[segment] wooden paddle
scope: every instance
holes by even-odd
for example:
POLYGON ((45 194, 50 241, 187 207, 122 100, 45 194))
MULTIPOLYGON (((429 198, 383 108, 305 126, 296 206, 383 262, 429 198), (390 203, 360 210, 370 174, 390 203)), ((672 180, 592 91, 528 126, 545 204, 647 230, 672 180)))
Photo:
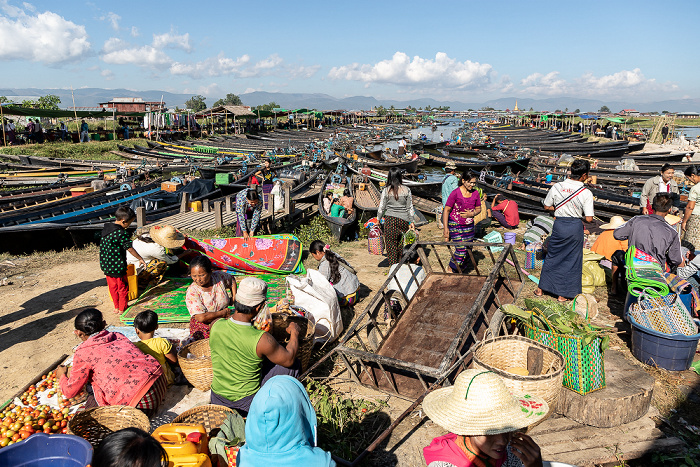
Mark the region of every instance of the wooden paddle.
MULTIPOLYGON (((528 278, 536 284, 539 285, 539 279, 535 276, 531 274, 529 274, 526 270, 521 267, 520 269, 523 273, 527 275, 528 278)), ((506 259, 506 262, 515 267, 515 265, 510 259, 506 259)))

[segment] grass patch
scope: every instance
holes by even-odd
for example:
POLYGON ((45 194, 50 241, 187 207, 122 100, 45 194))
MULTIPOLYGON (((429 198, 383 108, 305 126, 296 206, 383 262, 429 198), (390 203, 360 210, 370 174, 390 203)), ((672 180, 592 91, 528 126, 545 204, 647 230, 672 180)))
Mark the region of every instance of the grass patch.
MULTIPOLYGON (((0 148, 0 154, 19 155, 72 159, 103 160, 116 160, 123 161, 123 158, 110 152, 118 150, 117 145, 123 143, 120 141, 92 141, 88 143, 55 142, 40 144, 33 144, 0 148)), ((136 144, 144 146, 147 144, 145 139, 130 139, 125 145, 132 146, 136 144)))

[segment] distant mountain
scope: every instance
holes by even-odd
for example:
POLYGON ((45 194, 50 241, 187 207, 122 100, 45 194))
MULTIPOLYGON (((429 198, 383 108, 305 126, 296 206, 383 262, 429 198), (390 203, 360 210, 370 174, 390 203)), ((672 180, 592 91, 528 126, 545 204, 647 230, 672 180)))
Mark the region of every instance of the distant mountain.
MULTIPOLYGON (((700 98, 641 103, 618 101, 606 101, 573 97, 563 97, 540 99, 522 98, 517 96, 500 98, 478 103, 468 103, 457 101, 440 101, 429 98, 403 100, 378 99, 371 96, 357 96, 338 98, 323 93, 277 93, 257 91, 240 95, 242 101, 245 105, 254 106, 276 102, 280 107, 290 109, 304 108, 324 110, 367 110, 378 106, 404 108, 410 105, 417 108, 449 106, 451 110, 476 110, 486 107, 502 110, 514 108, 516 101, 520 110, 546 111, 565 110, 572 112, 577 109, 583 112, 596 112, 603 106, 607 106, 613 113, 625 109, 634 109, 641 112, 661 111, 680 112, 700 112, 700 98)), ((74 90, 75 102, 76 107, 96 107, 98 103, 107 102, 116 97, 140 97, 146 101, 164 101, 169 108, 184 107, 186 102, 193 94, 180 94, 156 90, 138 91, 122 89, 82 88, 74 90)), ((20 96, 24 98, 49 94, 59 95, 62 108, 73 107, 70 89, 5 88, 0 90, 0 96, 20 96)), ((210 96, 204 101, 210 106, 222 96, 210 96)))

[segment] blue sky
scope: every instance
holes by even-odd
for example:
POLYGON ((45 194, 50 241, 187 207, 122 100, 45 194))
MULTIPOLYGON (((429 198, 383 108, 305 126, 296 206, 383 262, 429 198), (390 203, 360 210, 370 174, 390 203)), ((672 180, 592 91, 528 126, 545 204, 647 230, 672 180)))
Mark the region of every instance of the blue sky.
POLYGON ((0 87, 68 88, 95 87, 194 93, 217 98, 229 92, 240 94, 254 90, 276 92, 322 92, 338 97, 361 95, 403 100, 420 97, 475 102, 506 96, 541 98, 567 96, 600 99, 633 99, 638 102, 700 97, 700 61, 692 44, 697 38, 700 1, 571 2, 527 1, 371 1, 329 2, 309 1, 151 2, 14 1, 0 0, 0 87))

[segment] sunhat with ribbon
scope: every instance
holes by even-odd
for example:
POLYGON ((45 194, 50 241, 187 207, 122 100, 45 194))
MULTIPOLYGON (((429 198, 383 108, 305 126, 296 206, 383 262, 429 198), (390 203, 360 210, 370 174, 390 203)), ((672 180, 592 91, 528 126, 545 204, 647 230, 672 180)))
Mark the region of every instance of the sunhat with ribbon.
POLYGON ((619 216, 612 216, 609 223, 603 224, 599 226, 603 230, 611 230, 621 226, 626 222, 623 217, 619 216))
POLYGON ((158 244, 170 249, 183 247, 185 241, 185 236, 172 226, 168 225, 163 226, 155 226, 151 228, 149 233, 151 238, 158 244))
POLYGON ((445 170, 456 170, 457 168, 456 163, 453 161, 449 161, 445 166, 445 170))
POLYGON ((464 371, 457 377, 453 386, 437 389, 426 396, 422 405, 425 412, 434 422, 453 433, 458 435, 469 436, 493 435, 515 431, 531 425, 546 417, 549 410, 548 404, 543 398, 531 395, 512 395, 498 375, 488 371, 472 369, 464 371))

